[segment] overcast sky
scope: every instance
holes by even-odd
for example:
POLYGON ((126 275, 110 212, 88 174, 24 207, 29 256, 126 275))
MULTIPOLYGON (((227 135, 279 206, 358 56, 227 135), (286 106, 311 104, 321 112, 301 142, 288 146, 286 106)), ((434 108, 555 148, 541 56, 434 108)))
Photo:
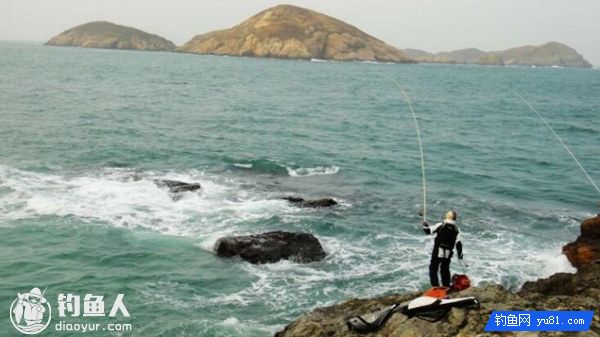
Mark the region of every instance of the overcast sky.
MULTIPOLYGON (((285 2, 319 11, 347 22, 399 48, 416 48, 434 52, 472 47, 488 50, 496 50, 529 44, 539 44, 549 41, 557 41, 570 45, 596 66, 600 66, 600 0, 374 0, 364 1, 346 0, 296 1, 290 0, 285 2)), ((229 27, 251 16, 259 11, 282 2, 278 1, 238 0, 171 0, 167 1, 149 0, 0 0, 0 39, 9 40, 43 41, 73 26, 90 21, 105 20, 124 25, 132 26, 167 38, 178 44, 184 43, 195 35, 216 29, 229 27)))

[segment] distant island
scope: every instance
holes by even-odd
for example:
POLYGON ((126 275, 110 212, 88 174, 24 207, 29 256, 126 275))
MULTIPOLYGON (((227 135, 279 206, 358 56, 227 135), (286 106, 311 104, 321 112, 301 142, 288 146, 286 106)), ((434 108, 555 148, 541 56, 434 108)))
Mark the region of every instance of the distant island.
POLYGON ((80 25, 63 32, 49 40, 45 45, 60 46, 71 46, 91 48, 120 49, 162 51, 170 51, 176 48, 174 43, 157 35, 152 34, 130 27, 123 26, 104 21, 97 21, 80 25))
POLYGON ((311 10, 289 5, 279 5, 263 11, 230 29, 215 31, 196 36, 176 51, 187 53, 295 59, 317 59, 347 61, 410 62, 415 62, 399 50, 349 24, 323 14, 311 10))
POLYGON ((431 53, 416 49, 398 49, 342 21, 315 11, 291 5, 280 5, 266 9, 232 28, 209 32, 196 36, 179 48, 169 40, 134 28, 119 25, 104 21, 90 22, 70 29, 50 39, 45 45, 119 49, 169 51, 199 54, 311 60, 315 59, 345 61, 365 61, 403 63, 420 63, 469 64, 506 66, 549 66, 587 68, 593 67, 575 49, 557 42, 550 42, 537 46, 526 46, 500 51, 489 52, 471 48, 447 52, 431 53))
POLYGON ((434 54, 422 50, 414 49, 403 49, 402 51, 409 56, 419 62, 434 63, 463 64, 498 65, 544 66, 576 67, 577 68, 592 68, 591 64, 572 48, 563 44, 555 42, 550 42, 537 46, 524 46, 501 51, 486 52, 475 48, 463 49, 450 52, 442 52, 434 54))

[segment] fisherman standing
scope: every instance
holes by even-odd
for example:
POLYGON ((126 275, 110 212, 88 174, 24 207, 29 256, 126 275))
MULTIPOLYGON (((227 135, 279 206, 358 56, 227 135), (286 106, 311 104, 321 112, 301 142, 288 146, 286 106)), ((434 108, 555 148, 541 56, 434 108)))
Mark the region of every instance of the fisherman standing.
POLYGON ((423 223, 423 229, 426 234, 436 234, 429 270, 430 280, 432 287, 439 287, 438 270, 440 271, 443 287, 449 287, 451 279, 450 272, 450 264, 453 253, 453 249, 456 248, 459 259, 463 260, 462 245, 459 235, 459 231, 456 223, 457 217, 457 213, 453 211, 446 212, 444 221, 431 226, 425 221, 423 223))

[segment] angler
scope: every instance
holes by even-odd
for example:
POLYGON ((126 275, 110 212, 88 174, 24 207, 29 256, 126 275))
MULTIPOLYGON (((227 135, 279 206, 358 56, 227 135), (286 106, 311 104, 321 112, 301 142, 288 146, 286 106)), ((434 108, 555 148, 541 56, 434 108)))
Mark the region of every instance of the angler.
POLYGON ((445 220, 434 225, 430 226, 427 221, 423 221, 423 229, 426 234, 436 234, 429 269, 430 282, 433 287, 439 287, 438 272, 440 272, 442 281, 442 286, 449 287, 451 281, 450 264, 454 248, 456 248, 459 261, 463 259, 462 244, 459 234, 460 234, 457 224, 457 213, 453 211, 448 211, 445 216, 445 220))

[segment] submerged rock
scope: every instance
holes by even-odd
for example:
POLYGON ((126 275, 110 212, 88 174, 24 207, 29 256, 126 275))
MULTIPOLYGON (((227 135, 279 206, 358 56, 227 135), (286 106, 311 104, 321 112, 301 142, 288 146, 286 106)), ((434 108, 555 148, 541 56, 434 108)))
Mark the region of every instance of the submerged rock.
POLYGON ((591 264, 600 259, 600 214, 597 216, 583 221, 580 227, 581 233, 575 241, 568 244, 563 247, 563 252, 574 267, 579 268, 585 265, 591 264))
POLYGON ((284 197, 283 199, 298 206, 303 207, 313 208, 328 207, 334 206, 338 204, 336 201, 331 198, 324 198, 320 199, 306 200, 300 197, 284 197))
POLYGON ((230 258, 238 256, 242 259, 255 264, 272 263, 287 259, 297 262, 305 263, 323 260, 326 254, 318 240, 312 234, 304 233, 294 233, 278 231, 254 235, 225 237, 218 239, 213 249, 218 257, 230 258))
POLYGON ((171 180, 157 180, 159 179, 153 181, 160 187, 168 187, 170 192, 176 194, 191 191, 195 191, 201 188, 201 185, 197 183, 188 183, 179 181, 171 180))

